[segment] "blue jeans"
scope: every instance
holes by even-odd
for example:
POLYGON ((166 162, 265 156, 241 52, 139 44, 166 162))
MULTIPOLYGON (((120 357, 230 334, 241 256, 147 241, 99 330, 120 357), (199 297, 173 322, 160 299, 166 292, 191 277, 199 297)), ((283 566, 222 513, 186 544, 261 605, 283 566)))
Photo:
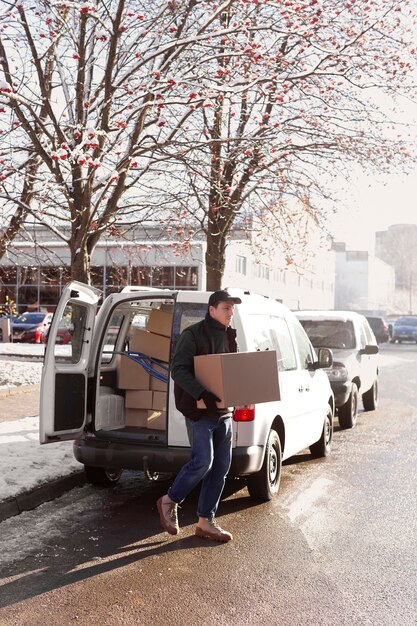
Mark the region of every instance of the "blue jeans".
POLYGON ((230 468, 232 448, 232 419, 230 415, 221 418, 204 416, 197 421, 187 420, 187 429, 189 433, 191 446, 191 460, 183 466, 167 493, 170 499, 178 504, 182 502, 198 483, 202 481, 201 489, 198 503, 197 516, 212 519, 216 512, 224 486, 226 476, 230 468))

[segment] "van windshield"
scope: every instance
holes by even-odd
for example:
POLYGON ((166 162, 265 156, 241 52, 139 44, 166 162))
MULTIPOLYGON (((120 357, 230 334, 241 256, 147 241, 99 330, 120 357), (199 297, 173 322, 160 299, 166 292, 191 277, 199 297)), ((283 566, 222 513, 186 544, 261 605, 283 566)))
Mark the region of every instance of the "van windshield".
POLYGON ((315 348, 324 347, 339 349, 355 349, 355 341, 354 330, 352 322, 337 320, 300 320, 301 323, 315 348))

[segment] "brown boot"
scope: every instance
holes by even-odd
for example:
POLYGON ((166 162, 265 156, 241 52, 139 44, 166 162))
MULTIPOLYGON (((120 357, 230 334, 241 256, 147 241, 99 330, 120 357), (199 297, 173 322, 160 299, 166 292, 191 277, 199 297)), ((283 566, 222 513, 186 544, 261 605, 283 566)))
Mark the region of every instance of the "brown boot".
POLYGON ((218 524, 214 518, 210 519, 200 518, 197 527, 196 525, 195 535, 204 538, 222 542, 228 542, 233 539, 232 534, 222 529, 218 524))
POLYGON ((158 499, 156 503, 160 518, 161 525, 165 531, 172 535, 175 535, 179 533, 179 528, 177 514, 177 509, 178 505, 174 502, 166 495, 158 499))

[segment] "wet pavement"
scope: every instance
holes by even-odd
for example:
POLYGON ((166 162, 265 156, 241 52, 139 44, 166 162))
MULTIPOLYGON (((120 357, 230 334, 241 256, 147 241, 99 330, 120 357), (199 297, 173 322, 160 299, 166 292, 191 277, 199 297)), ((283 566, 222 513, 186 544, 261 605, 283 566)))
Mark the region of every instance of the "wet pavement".
POLYGON ((19 387, 11 387, 4 390, 0 390, 0 422, 15 420, 26 417, 30 417, 39 415, 39 405, 40 385, 26 385, 19 387))

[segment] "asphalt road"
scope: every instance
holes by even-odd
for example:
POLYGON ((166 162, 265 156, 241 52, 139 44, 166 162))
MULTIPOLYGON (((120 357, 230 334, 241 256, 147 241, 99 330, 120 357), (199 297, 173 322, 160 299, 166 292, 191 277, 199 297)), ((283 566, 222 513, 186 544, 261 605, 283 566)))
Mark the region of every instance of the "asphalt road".
POLYGON ((88 485, 1 524, 1 552, 0 625, 5 626, 71 625, 184 626, 190 624, 225 626, 279 625, 286 626, 366 626, 415 626, 417 622, 417 518, 416 514, 417 384, 417 349, 416 345, 386 345, 381 350, 380 406, 376 412, 362 413, 354 431, 341 431, 336 425, 332 455, 327 460, 314 460, 302 453, 285 464, 279 496, 273 502, 259 505, 251 501, 243 482, 230 482, 219 510, 219 522, 234 534, 234 541, 226 545, 209 543, 194 537, 196 493, 180 509, 181 535, 172 538, 160 531, 155 501, 165 490, 166 484, 146 484, 141 475, 127 474, 113 491, 100 491, 88 485))

